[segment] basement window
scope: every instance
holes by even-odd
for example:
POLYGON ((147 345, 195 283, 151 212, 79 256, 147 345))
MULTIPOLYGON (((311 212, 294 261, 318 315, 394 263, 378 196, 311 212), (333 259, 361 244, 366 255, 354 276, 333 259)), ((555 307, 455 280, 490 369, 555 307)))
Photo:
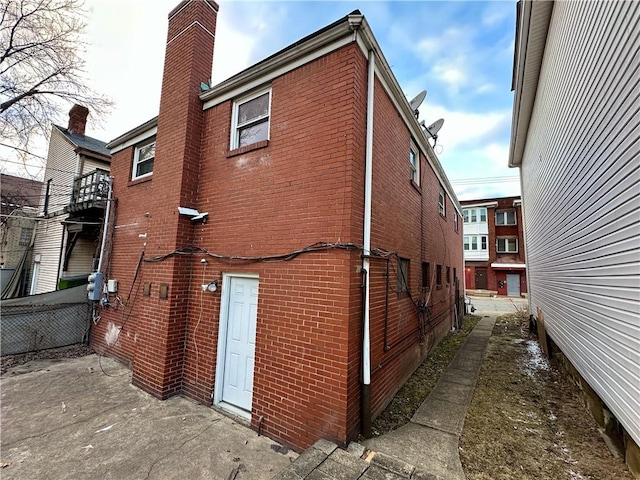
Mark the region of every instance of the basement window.
POLYGON ((269 139, 270 127, 270 118, 271 88, 251 94, 234 102, 232 118, 232 127, 231 150, 254 144, 269 139))
POLYGON ((409 262, 409 260, 404 258, 398 258, 397 269, 397 293, 404 293, 408 291, 409 262))
POLYGON ((134 156, 132 172, 132 181, 140 178, 149 176, 153 173, 153 169, 155 156, 155 151, 156 143, 154 138, 150 141, 136 146, 134 156))

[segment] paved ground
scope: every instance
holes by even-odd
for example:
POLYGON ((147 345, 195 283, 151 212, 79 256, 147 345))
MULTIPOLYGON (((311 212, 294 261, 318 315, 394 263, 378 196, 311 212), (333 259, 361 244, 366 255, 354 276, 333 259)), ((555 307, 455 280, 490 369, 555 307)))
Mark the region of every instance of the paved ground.
POLYGON ((0 470, 2 480, 19 479, 39 480, 96 479, 126 480, 131 479, 269 479, 298 457, 266 437, 258 437, 254 431, 208 407, 202 406, 180 397, 159 401, 130 384, 130 371, 111 359, 101 358, 102 367, 110 376, 103 374, 96 354, 81 358, 52 361, 39 361, 14 368, 0 379, 1 397, 1 462, 9 464, 0 470))
POLYGON ((471 334, 429 397, 406 426, 360 445, 352 444, 348 452, 322 440, 299 457, 273 441, 210 408, 198 405, 180 396, 160 402, 130 384, 130 371, 113 360, 93 355, 76 359, 37 361, 12 369, 0 379, 1 399, 1 479, 118 479, 268 479, 275 475, 279 480, 308 478, 312 480, 349 479, 464 479, 458 453, 458 440, 496 314, 526 307, 526 301, 518 299, 472 298, 477 314, 485 316, 471 334))
MULTIPOLYGON (((489 307, 484 305, 475 313, 486 316, 479 322, 460 349, 432 392, 419 408, 408 424, 390 433, 364 441, 363 445, 351 444, 347 452, 328 442, 320 440, 277 476, 277 480, 368 480, 384 479, 389 480, 414 479, 445 480, 464 480, 465 476, 459 457, 458 442, 463 428, 465 416, 471 400, 496 317, 489 307)), ((492 308, 506 308, 496 302, 492 308)))
POLYGON ((507 313, 515 313, 517 310, 526 309, 528 306, 527 300, 522 298, 502 297, 468 297, 466 298, 470 299, 471 303, 476 309, 475 315, 499 315, 507 313))

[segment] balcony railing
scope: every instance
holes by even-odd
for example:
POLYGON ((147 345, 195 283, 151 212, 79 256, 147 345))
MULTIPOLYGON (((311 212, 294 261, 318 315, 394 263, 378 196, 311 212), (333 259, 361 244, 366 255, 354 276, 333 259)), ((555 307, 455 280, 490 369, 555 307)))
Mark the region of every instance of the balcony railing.
POLYGON ((74 181, 70 204, 65 207, 65 212, 70 213, 95 208, 104 209, 106 205, 108 190, 108 186, 107 179, 109 175, 108 171, 100 169, 95 170, 77 178, 74 181))

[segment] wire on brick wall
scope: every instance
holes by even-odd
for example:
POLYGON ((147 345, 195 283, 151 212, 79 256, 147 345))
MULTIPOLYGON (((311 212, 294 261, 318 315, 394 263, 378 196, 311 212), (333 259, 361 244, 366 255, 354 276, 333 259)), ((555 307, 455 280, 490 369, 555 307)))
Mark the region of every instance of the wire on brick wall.
MULTIPOLYGON (((171 257, 178 255, 192 255, 200 253, 218 260, 236 263, 251 263, 281 261, 290 261, 302 254, 335 249, 352 250, 363 251, 363 246, 352 243, 336 243, 318 242, 311 245, 288 253, 259 256, 237 256, 220 254, 211 252, 204 248, 196 245, 187 245, 166 254, 145 258, 144 262, 156 262, 163 261, 171 257)), ((385 258, 390 255, 395 255, 395 252, 390 252, 383 249, 373 249, 372 256, 385 258)))

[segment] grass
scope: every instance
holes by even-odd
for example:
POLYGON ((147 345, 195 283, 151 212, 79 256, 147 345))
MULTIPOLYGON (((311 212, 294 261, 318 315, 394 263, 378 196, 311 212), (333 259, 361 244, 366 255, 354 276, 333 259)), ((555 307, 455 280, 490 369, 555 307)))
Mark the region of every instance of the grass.
POLYGON ((394 430, 408 423, 415 412, 428 396, 459 349, 480 319, 480 316, 468 315, 463 318, 462 328, 454 332, 450 332, 437 346, 430 351, 427 357, 408 380, 400 389, 386 408, 374 421, 372 427, 373 436, 378 436, 394 430))

